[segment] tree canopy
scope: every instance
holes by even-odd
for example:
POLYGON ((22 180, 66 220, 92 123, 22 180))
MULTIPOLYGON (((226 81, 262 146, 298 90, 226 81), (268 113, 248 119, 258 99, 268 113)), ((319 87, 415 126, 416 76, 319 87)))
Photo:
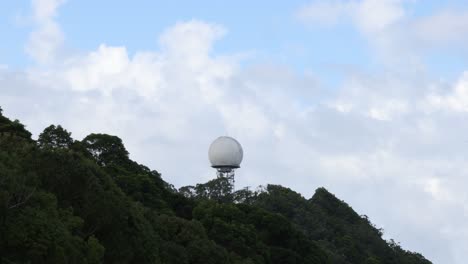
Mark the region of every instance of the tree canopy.
POLYGON ((43 132, 38 137, 37 145, 41 148, 55 149, 56 148, 70 148, 73 143, 73 139, 71 137, 71 133, 67 131, 60 126, 50 125, 49 127, 45 128, 43 132))
POLYGON ((129 154, 120 138, 104 134, 90 134, 80 141, 72 139, 70 132, 58 125, 52 125, 44 129, 36 142, 19 120, 12 121, 3 115, 0 107, 0 263, 157 263, 216 264, 221 263, 244 264, 308 263, 422 264, 431 263, 419 254, 404 250, 395 241, 382 239, 382 230, 375 227, 366 216, 360 216, 348 205, 323 188, 318 188, 314 196, 308 200, 290 189, 276 185, 268 185, 253 191, 249 187, 233 192, 229 179, 220 177, 206 183, 183 187, 178 190, 162 179, 161 174, 129 159, 129 154))

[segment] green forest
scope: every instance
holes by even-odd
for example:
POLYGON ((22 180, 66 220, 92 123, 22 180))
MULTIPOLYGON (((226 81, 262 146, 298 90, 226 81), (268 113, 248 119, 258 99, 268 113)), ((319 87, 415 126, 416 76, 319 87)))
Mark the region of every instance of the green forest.
POLYGON ((186 186, 178 189, 163 180, 159 172, 129 159, 129 155, 120 137, 104 134, 91 134, 80 140, 73 139, 70 132, 59 125, 49 125, 34 141, 31 134, 20 121, 6 118, 0 111, 0 263, 129 263, 214 264, 218 263, 249 264, 329 263, 334 264, 421 264, 432 263, 419 254, 402 249, 394 240, 387 241, 382 238, 382 230, 372 224, 367 216, 358 214, 348 205, 323 188, 318 188, 312 198, 307 199, 290 189, 276 185, 268 185, 252 190, 248 188, 232 191, 229 179, 221 177, 195 186, 186 186))

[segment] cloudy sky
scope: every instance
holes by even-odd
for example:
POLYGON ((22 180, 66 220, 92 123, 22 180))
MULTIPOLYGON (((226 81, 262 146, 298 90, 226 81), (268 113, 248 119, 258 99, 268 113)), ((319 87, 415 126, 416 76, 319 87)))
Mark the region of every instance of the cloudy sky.
POLYGON ((207 160, 207 147, 217 136, 228 135, 237 138, 244 147, 245 157, 236 179, 236 188, 274 183, 289 187, 309 198, 317 187, 324 186, 385 230, 385 238, 394 238, 406 249, 420 252, 435 263, 465 264, 468 247, 468 22, 468 3, 464 1, 381 0, 327 1, 191 1, 163 1, 20 0, 0 3, 0 104, 8 117, 20 119, 36 137, 49 124, 62 124, 78 140, 93 132, 115 134, 123 139, 133 159, 161 172, 164 179, 178 187, 208 180, 215 175, 207 160))

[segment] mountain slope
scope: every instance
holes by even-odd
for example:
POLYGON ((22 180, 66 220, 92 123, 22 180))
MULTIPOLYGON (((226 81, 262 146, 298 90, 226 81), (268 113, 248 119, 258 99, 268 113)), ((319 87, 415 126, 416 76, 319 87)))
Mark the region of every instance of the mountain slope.
POLYGON ((40 135, 37 141, 31 139, 31 135, 19 121, 12 121, 2 115, 0 109, 0 253, 1 263, 232 263, 431 263, 420 255, 402 249, 394 243, 388 243, 381 238, 381 232, 372 225, 366 217, 359 216, 347 205, 321 187, 309 201, 291 190, 280 186, 268 185, 264 190, 253 192, 246 188, 231 194, 228 180, 220 178, 194 186, 187 186, 177 190, 163 180, 158 172, 130 160, 122 142, 118 137, 102 134, 92 134, 79 141, 73 140, 70 133, 60 126, 51 125, 40 135))

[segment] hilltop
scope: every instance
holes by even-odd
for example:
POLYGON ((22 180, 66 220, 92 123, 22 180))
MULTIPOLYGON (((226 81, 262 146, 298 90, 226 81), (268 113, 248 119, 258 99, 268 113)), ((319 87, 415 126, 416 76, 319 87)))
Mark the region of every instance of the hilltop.
POLYGON ((396 242, 382 240, 382 230, 374 226, 366 216, 360 216, 348 205, 323 188, 318 188, 312 198, 307 199, 290 189, 276 185, 268 185, 255 191, 245 188, 232 193, 227 179, 220 178, 204 183, 177 189, 162 179, 160 173, 129 159, 129 155, 120 137, 104 134, 91 134, 80 140, 73 139, 68 131, 59 125, 50 125, 40 134, 38 140, 33 140, 23 124, 17 120, 13 121, 4 116, 0 111, 0 263, 198 263, 202 264, 233 263, 269 263, 398 264, 423 264, 432 263, 419 254, 404 250, 396 242))

